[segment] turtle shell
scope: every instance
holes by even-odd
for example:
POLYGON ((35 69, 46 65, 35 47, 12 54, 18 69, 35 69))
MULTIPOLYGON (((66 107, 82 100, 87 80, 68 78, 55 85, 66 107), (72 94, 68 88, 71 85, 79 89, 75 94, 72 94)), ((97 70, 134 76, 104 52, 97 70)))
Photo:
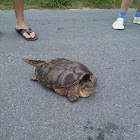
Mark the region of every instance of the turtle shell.
POLYGON ((58 87, 58 88, 62 87, 66 87, 70 86, 75 83, 82 79, 86 74, 91 75, 93 75, 92 74, 88 68, 82 64, 69 60, 62 58, 56 58, 58 59, 51 60, 48 62, 46 62, 36 68, 36 74, 38 81, 45 85, 52 88, 54 87, 58 87))

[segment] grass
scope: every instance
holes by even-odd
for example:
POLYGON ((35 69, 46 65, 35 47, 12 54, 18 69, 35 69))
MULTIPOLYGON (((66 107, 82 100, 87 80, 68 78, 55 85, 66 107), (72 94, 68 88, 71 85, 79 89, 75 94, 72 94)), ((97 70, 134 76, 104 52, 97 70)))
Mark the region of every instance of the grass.
MULTIPOLYGON (((121 2, 123 0, 24 0, 25 4, 25 9, 81 9, 85 7, 86 8, 96 8, 105 9, 120 8, 121 2)), ((13 7, 12 0, 0 0, 0 10, 9 10, 13 9, 13 7)), ((132 6, 131 4, 131 8, 136 8, 137 2, 137 0, 134 0, 132 6)))

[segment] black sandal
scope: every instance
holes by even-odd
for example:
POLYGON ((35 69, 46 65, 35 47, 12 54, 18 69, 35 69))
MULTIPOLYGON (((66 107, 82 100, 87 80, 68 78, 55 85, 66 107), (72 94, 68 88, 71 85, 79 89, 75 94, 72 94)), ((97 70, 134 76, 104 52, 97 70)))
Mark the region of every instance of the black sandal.
POLYGON ((35 33, 35 37, 33 38, 26 38, 23 34, 23 33, 27 33, 29 36, 31 32, 32 34, 32 31, 30 27, 27 31, 27 29, 16 29, 17 33, 18 33, 25 39, 29 41, 33 41, 38 39, 37 35, 35 33))

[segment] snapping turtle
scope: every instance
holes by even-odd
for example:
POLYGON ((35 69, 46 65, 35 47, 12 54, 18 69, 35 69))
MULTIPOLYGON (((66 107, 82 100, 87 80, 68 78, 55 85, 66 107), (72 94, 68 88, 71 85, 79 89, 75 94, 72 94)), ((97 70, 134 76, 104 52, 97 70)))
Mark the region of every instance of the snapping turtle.
POLYGON ((52 88, 54 91, 60 95, 67 96, 68 99, 72 102, 73 102, 79 99, 79 97, 88 97, 93 91, 95 83, 96 85, 97 78, 93 76, 93 75, 87 67, 82 64, 67 59, 61 58, 57 58, 49 61, 32 60, 24 59, 22 59, 26 62, 32 65, 37 66, 35 71, 36 72, 32 74, 31 79, 39 81, 40 83, 48 87, 48 88, 52 88))

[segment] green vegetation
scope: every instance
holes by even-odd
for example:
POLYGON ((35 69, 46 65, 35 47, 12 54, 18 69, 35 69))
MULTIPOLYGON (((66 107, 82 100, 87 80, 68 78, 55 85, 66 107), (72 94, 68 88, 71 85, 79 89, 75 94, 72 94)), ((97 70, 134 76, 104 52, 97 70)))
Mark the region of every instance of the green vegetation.
MULTIPOLYGON (((94 8, 107 9, 116 8, 120 8, 121 2, 123 0, 25 0, 25 9, 81 9, 85 7, 88 8, 94 8)), ((0 0, 0 9, 3 10, 9 10, 13 9, 13 7, 12 0, 0 0)), ((132 6, 131 4, 131 8, 136 8, 137 2, 137 0, 134 0, 132 6)))

